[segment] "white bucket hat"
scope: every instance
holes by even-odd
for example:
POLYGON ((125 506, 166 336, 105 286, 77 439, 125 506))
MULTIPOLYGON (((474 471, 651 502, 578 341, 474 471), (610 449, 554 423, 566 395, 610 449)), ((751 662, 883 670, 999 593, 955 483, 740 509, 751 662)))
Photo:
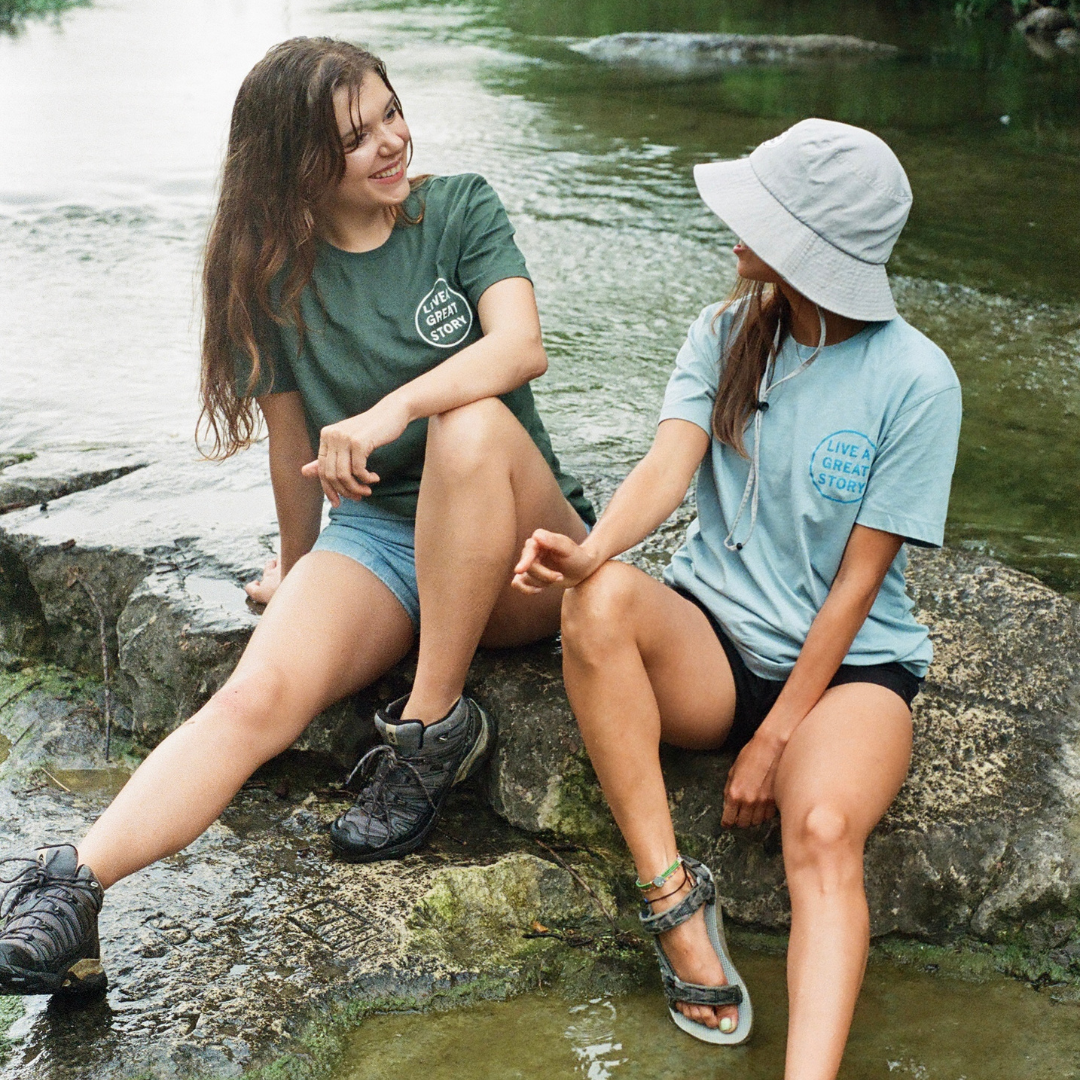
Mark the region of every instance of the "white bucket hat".
POLYGON ((883 140, 864 129, 814 117, 798 123, 742 159, 698 164, 693 173, 702 200, 750 249, 796 289, 823 308, 856 320, 887 321, 897 314, 884 266, 906 221, 912 201, 910 185, 898 158, 883 140))

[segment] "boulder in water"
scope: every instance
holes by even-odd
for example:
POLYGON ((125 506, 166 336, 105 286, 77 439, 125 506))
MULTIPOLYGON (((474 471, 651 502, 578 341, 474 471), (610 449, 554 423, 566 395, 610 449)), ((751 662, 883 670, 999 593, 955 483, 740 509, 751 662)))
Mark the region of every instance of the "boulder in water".
POLYGON ((846 35, 754 35, 715 33, 632 33, 628 32, 600 37, 570 44, 571 49, 591 59, 607 63, 661 68, 675 72, 696 73, 742 64, 775 64, 833 60, 856 61, 890 59, 900 52, 896 46, 873 42, 846 35))
POLYGON ((1034 8, 1017 23, 1017 27, 1025 34, 1035 34, 1051 36, 1073 25, 1072 20, 1067 12, 1059 8, 1048 6, 1034 8))

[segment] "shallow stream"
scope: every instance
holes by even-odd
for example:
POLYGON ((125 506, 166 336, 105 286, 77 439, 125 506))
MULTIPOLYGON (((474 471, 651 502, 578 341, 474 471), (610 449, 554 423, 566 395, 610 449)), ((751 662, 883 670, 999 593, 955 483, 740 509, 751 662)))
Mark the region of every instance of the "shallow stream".
MULTIPOLYGON (((425 1080, 673 1080, 775 1080, 782 1075, 786 1016, 783 964, 782 957, 742 952, 736 958, 755 1002, 755 1031, 749 1043, 735 1049, 698 1044, 673 1026, 659 991, 573 1002, 545 992, 449 1012, 371 1017, 349 1041, 344 1065, 333 1074, 333 1080, 378 1080, 390 1076, 424 1075, 425 1080)), ((1080 1031, 1076 1005, 1052 1005, 1047 997, 1008 979, 973 983, 879 963, 870 965, 839 1080, 1076 1080, 1080 1075, 1080 1031)))
POLYGON ((660 4, 646 0, 349 0, 113 1, 34 23, 0 41, 0 333, 3 343, 0 450, 111 443, 146 444, 188 456, 196 411, 196 270, 233 95, 241 77, 269 44, 296 33, 331 33, 363 41, 385 56, 414 131, 416 171, 482 171, 507 203, 535 278, 552 365, 538 392, 561 455, 587 473, 619 477, 647 446, 673 355, 697 310, 725 293, 732 279, 731 239, 697 200, 689 171, 694 161, 740 154, 808 112, 868 125, 892 141, 909 170, 917 201, 892 263, 904 314, 948 350, 964 383, 966 412, 948 539, 991 552, 1068 591, 1080 590, 1080 198, 1080 57, 1059 51, 1042 58, 1003 23, 963 24, 931 4, 705 0, 660 4), (621 30, 843 32, 900 46, 898 57, 882 61, 737 66, 702 76, 597 63, 567 48, 574 40, 621 30))

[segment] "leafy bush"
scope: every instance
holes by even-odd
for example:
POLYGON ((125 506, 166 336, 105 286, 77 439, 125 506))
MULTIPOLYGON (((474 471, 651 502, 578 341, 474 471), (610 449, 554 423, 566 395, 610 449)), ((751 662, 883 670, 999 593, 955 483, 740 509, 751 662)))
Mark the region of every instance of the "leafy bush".
POLYGON ((70 7, 86 5, 91 0, 0 0, 0 30, 13 28, 23 19, 30 16, 37 16, 58 13, 70 7))

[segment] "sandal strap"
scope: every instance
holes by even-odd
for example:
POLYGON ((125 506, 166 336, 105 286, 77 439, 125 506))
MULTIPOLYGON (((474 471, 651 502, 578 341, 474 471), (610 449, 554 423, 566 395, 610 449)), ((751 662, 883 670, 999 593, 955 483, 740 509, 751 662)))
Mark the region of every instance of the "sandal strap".
POLYGON ((647 902, 643 903, 639 916, 643 931, 653 935, 659 935, 687 921, 701 907, 714 901, 716 896, 714 880, 707 867, 696 860, 683 856, 684 870, 697 880, 692 889, 679 903, 660 913, 653 913, 647 902))
POLYGON ((708 986, 682 981, 677 975, 662 970, 662 978, 665 995, 669 1003, 674 1004, 678 1002, 697 1005, 716 1006, 741 1005, 744 999, 742 988, 738 985, 708 986))

